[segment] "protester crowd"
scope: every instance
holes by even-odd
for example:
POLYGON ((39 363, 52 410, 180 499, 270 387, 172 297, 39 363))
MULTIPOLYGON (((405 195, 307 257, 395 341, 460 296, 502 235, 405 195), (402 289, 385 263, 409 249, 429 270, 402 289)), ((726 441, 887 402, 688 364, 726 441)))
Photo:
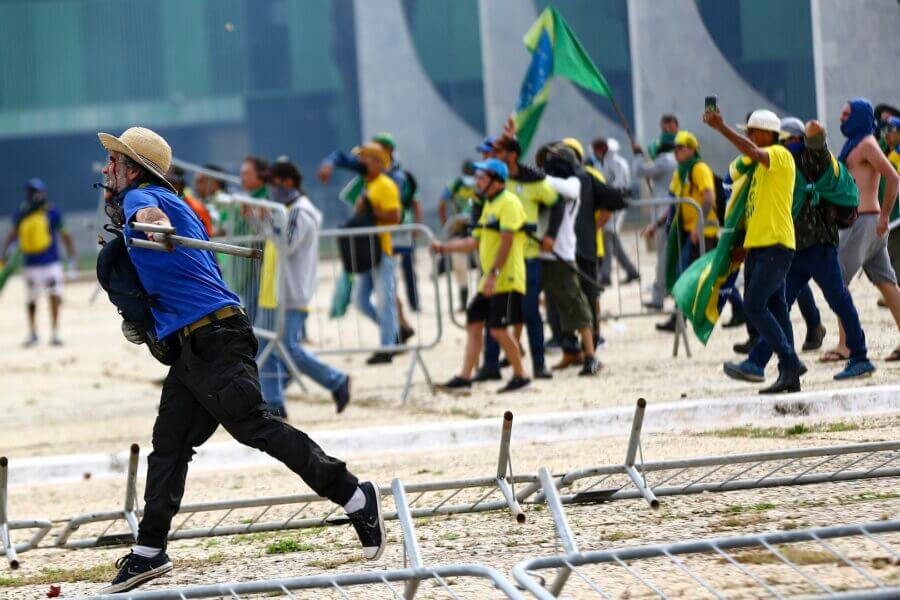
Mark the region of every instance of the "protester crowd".
MULTIPOLYGON (((895 220, 900 162, 900 112, 856 98, 843 107, 841 131, 845 140, 837 155, 832 153, 821 124, 763 110, 751 112, 737 130, 726 125, 717 106, 704 111, 703 121, 733 144, 738 156, 719 177, 704 159, 698 136, 680 127, 676 115, 662 115, 659 136, 644 148, 632 143, 633 162, 622 156, 619 141, 605 136, 592 140, 589 151, 574 137, 546 143, 537 150, 535 165, 525 164, 513 121, 474 148, 481 158, 466 158, 438 200, 438 214, 447 239, 432 245, 443 269, 452 270, 467 323, 465 352, 459 372, 437 388, 451 393, 466 392, 479 383, 502 380, 506 366, 512 374, 498 392, 517 391, 566 368, 579 367, 579 376, 594 377, 603 369, 596 350, 606 343, 600 331, 600 296, 612 283, 611 261, 620 262, 623 286, 641 279, 619 236, 625 210, 643 181, 652 198, 667 195, 680 201, 649 206, 651 223, 641 233, 656 246, 656 266, 644 305, 650 311, 661 311, 678 278, 702 255, 726 243, 734 269, 719 291, 718 308, 730 303, 731 317, 723 327, 747 327, 748 339, 733 349, 747 358, 723 364, 728 377, 762 383, 772 354, 778 357, 778 377, 760 393, 796 391, 807 368, 798 357, 788 313, 796 300, 807 327, 801 351, 819 350, 826 335, 825 322, 808 283, 814 281, 837 319, 839 342, 818 360, 842 363, 835 380, 863 377, 875 371, 848 284, 861 269, 882 294, 879 303, 889 309, 900 329, 900 293, 895 272, 900 258, 900 233, 888 230, 892 214, 895 220), (546 354, 560 348, 560 360, 548 368, 546 354), (471 270, 480 274, 476 289, 468 289, 471 270), (740 214, 729 220, 738 196, 742 199, 740 214)), ((287 323, 282 341, 299 372, 331 392, 339 413, 351 402, 350 375, 323 363, 305 347, 305 323, 317 283, 319 211, 304 192, 301 171, 290 160, 248 156, 240 166, 240 188, 251 197, 284 204, 288 214, 284 302, 287 323)), ((382 350, 368 358, 369 365, 387 364, 415 333, 405 313, 420 310, 413 239, 409 232, 377 233, 377 242, 356 244, 354 261, 338 284, 338 294, 352 294, 355 307, 377 327, 382 350)), ((399 164, 394 137, 381 133, 348 152, 336 151, 324 158, 316 176, 329 185, 337 168, 355 176, 340 195, 353 209, 345 228, 422 223, 422 212, 416 178, 399 164)), ((55 317, 62 292, 56 237, 61 236, 74 256, 61 216, 40 180, 29 180, 25 201, 3 248, 3 259, 17 239, 25 258, 31 331, 25 345, 36 344, 35 301, 43 290, 50 295, 55 317)), ((219 165, 207 164, 188 187, 184 171, 172 166, 166 179, 197 216, 209 238, 250 227, 273 227, 260 215, 223 210, 220 199, 227 190, 219 165)), ((272 413, 285 418, 283 391, 293 374, 273 352, 261 366, 263 393, 272 413)), ((655 326, 662 332, 677 331, 675 314, 655 326)), ((263 298, 266 281, 257 281, 253 292, 263 298)), ((900 361, 900 345, 885 360, 900 361)), ((259 314, 275 308, 260 301, 259 314)), ((332 305, 332 317, 348 308, 332 305)))

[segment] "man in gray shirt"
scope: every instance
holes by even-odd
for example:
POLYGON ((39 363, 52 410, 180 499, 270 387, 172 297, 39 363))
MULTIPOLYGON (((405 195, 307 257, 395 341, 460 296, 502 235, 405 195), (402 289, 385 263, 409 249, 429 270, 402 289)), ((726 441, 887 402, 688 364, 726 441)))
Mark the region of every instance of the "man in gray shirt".
MULTIPOLYGON (((652 198, 659 198, 667 196, 672 174, 678 165, 674 156, 674 139, 679 127, 677 118, 670 114, 664 114, 660 120, 661 135, 650 144, 646 156, 640 146, 634 145, 633 150, 636 157, 634 161, 634 176, 639 179, 646 178, 651 187, 650 192, 652 198)), ((656 227, 656 224, 666 218, 669 206, 660 206, 652 209, 653 222, 644 232, 645 237, 655 237, 657 261, 654 281, 652 285, 650 299, 644 303, 647 308, 661 311, 666 296, 665 281, 666 253, 668 230, 664 227, 656 227)))

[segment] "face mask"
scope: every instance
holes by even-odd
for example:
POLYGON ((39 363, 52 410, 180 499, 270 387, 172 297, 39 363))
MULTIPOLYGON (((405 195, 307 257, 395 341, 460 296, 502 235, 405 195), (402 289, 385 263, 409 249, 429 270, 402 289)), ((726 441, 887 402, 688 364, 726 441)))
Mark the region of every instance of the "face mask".
POLYGON ((273 202, 284 204, 288 204, 292 199, 293 195, 291 190, 278 185, 269 185, 269 191, 270 197, 273 202))
POLYGON ((469 175, 465 175, 460 178, 463 186, 471 188, 475 186, 475 178, 469 175))
POLYGON ((793 154, 797 154, 803 150, 804 146, 803 141, 795 141, 793 142, 787 142, 783 145, 793 154))

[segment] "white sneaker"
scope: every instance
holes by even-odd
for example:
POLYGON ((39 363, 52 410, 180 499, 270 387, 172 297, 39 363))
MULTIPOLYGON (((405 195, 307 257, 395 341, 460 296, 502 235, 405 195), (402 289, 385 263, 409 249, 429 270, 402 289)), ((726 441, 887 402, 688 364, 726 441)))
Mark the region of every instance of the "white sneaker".
POLYGON ((26 339, 23 343, 23 347, 27 348, 32 347, 38 343, 38 338, 35 333, 31 333, 26 339))
POLYGON ((63 341, 61 339, 58 335, 59 334, 54 333, 51 338, 50 343, 53 346, 61 346, 63 345, 63 341))

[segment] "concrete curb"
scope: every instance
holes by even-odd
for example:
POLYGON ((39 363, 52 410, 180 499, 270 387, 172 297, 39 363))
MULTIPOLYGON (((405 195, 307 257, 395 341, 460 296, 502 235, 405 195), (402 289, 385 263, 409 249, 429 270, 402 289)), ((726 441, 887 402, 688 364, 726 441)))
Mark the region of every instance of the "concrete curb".
MULTIPOLYGON (((844 416, 859 416, 900 413, 900 385, 894 385, 797 393, 774 397, 758 396, 723 399, 688 400, 648 405, 643 428, 644 432, 702 430, 750 424, 756 425, 793 420, 819 420, 844 416)), ((309 434, 330 454, 347 458, 364 455, 468 447, 498 443, 502 416, 498 414, 496 418, 460 421, 450 421, 366 429, 334 430, 309 434)), ((590 439, 611 435, 628 435, 634 408, 630 405, 596 410, 532 414, 516 417, 513 433, 513 442, 539 442, 590 439)), ((128 450, 115 454, 80 454, 53 456, 10 461, 9 484, 57 483, 81 480, 87 472, 93 477, 110 477, 124 474, 128 458, 128 450)), ((256 450, 231 441, 201 446, 191 463, 191 470, 227 469, 276 464, 275 460, 256 450)), ((141 462, 141 472, 145 471, 147 448, 141 462)))

